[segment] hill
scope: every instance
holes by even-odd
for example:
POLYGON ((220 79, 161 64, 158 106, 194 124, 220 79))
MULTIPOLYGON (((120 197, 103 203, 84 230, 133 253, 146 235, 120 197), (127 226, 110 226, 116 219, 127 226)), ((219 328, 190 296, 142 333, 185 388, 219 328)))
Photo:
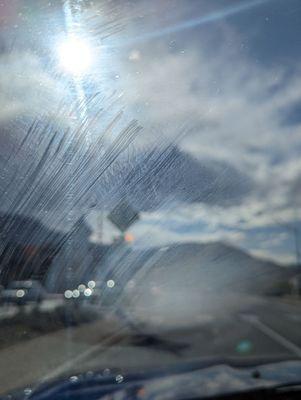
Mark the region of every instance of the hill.
POLYGON ((153 282, 161 287, 164 287, 170 290, 172 286, 176 291, 184 288, 193 291, 204 291, 208 292, 225 291, 234 291, 260 294, 271 293, 274 289, 278 285, 287 280, 296 273, 296 269, 292 267, 285 268, 275 263, 251 256, 242 250, 221 242, 203 243, 184 243, 171 245, 163 251, 157 249, 153 251, 158 253, 158 257, 151 269, 149 269, 147 280, 153 282))

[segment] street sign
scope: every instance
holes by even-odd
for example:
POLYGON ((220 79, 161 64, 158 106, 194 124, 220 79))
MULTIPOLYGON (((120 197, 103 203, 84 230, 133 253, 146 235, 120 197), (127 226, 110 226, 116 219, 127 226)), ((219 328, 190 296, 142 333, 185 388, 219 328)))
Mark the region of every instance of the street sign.
POLYGON ((121 200, 109 214, 108 219, 122 232, 126 231, 132 224, 138 220, 139 220, 139 213, 125 200, 121 200))

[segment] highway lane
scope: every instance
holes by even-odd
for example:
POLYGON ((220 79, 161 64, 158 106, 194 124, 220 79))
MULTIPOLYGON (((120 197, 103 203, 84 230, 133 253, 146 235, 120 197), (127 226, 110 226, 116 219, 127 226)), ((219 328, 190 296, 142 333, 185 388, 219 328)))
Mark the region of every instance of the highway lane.
POLYGON ((144 315, 149 315, 141 310, 135 313, 138 330, 143 334, 155 334, 163 340, 168 340, 179 344, 179 351, 183 357, 209 357, 213 355, 218 355, 224 357, 270 357, 276 355, 280 357, 301 357, 301 305, 292 305, 276 299, 265 297, 246 296, 239 299, 232 296, 225 298, 221 298, 220 303, 216 302, 213 308, 206 313, 200 308, 200 312, 193 316, 193 322, 189 314, 176 325, 174 316, 153 315, 151 322, 146 324, 144 315), (139 325, 139 314, 141 318, 141 325, 139 325))
MULTIPOLYGON (((275 299, 271 298, 262 298, 257 304, 255 309, 256 313, 255 314, 260 320, 264 324, 269 327, 277 333, 293 343, 301 349, 301 304, 292 304, 275 299)), ((251 316, 252 314, 252 310, 249 310, 251 316)))
POLYGON ((175 327, 174 314, 168 324, 164 324, 161 316, 155 315, 147 322, 137 317, 143 310, 131 312, 127 315, 122 313, 78 326, 44 334, 31 340, 25 341, 3 348, 0 352, 0 393, 4 393, 18 387, 26 386, 34 382, 51 379, 62 374, 66 375, 74 374, 80 370, 100 370, 117 367, 123 372, 145 368, 155 368, 160 366, 213 357, 237 357, 241 359, 254 359, 259 357, 268 359, 279 358, 301 358, 301 323, 300 316, 301 306, 293 305, 273 299, 248 296, 239 301, 229 300, 226 309, 220 304, 221 311, 216 303, 214 309, 208 310, 200 309, 199 313, 194 315, 194 320, 175 327))

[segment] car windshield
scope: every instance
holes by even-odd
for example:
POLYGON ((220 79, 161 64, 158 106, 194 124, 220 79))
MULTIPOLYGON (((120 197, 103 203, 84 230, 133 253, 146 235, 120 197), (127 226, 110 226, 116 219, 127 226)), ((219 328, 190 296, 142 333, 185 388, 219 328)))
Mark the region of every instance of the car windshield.
POLYGON ((0 286, 0 396, 21 389, 29 390, 53 379, 94 371, 109 374, 118 370, 119 382, 126 373, 154 370, 192 362, 228 363, 232 360, 249 364, 301 359, 301 40, 301 2, 297 0, 92 0, 0 0, 0 286))

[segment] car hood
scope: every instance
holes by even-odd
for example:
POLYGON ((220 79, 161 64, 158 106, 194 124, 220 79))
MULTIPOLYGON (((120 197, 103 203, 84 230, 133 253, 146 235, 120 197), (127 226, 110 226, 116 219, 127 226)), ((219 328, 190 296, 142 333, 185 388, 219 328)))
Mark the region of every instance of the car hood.
POLYGON ((175 368, 145 373, 122 375, 120 371, 108 376, 107 371, 94 373, 90 371, 86 373, 53 382, 35 389, 28 388, 15 394, 13 398, 18 399, 50 400, 63 398, 67 395, 70 400, 75 399, 87 398, 91 400, 104 398, 109 394, 111 400, 118 399, 140 398, 139 394, 143 393, 143 399, 153 398, 157 400, 213 397, 219 395, 249 391, 261 388, 267 389, 280 386, 293 384, 300 381, 301 373, 301 361, 285 361, 252 367, 234 367, 226 364, 197 368, 196 364, 190 367, 181 365, 179 369, 175 368))
POLYGON ((164 399, 182 399, 188 397, 208 397, 217 395, 250 390, 265 387, 265 388, 292 383, 300 380, 301 374, 301 361, 289 361, 280 363, 264 365, 250 368, 236 368, 226 365, 213 366, 208 368, 166 377, 149 382, 144 387, 145 392, 157 400, 164 399))

